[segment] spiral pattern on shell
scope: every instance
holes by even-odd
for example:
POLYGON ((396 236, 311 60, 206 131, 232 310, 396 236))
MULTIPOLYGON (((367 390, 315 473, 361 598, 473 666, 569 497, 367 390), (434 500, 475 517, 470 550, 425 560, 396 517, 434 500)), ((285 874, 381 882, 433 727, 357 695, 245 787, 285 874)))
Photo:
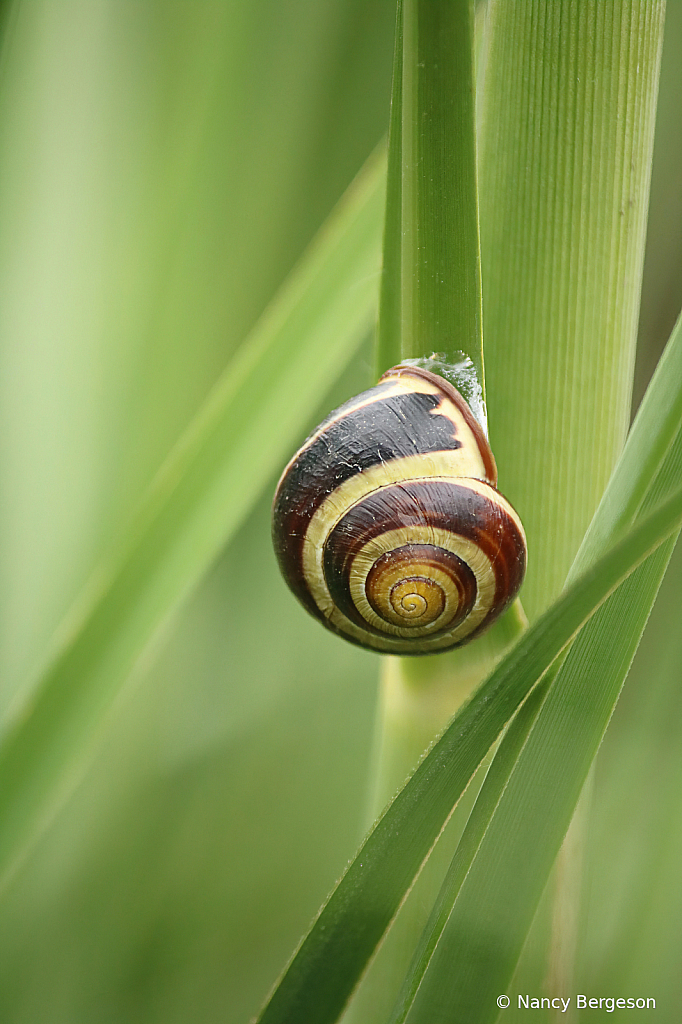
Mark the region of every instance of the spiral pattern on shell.
POLYGON ((395 654, 427 654, 464 644, 487 628, 514 599, 525 575, 526 545, 522 524, 510 503, 496 490, 497 472, 487 439, 464 399, 450 383, 424 369, 398 366, 384 374, 378 385, 335 410, 310 436, 285 469, 275 495, 273 510, 273 543, 284 578, 305 607, 331 630, 364 647, 395 654))

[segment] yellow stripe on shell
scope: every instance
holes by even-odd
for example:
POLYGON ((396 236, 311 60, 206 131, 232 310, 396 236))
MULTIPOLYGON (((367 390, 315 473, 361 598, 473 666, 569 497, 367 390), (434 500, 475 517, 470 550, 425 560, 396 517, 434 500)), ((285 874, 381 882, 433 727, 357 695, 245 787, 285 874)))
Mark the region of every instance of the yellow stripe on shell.
POLYGON ((461 592, 446 571, 434 565, 432 560, 422 558, 412 550, 412 561, 403 558, 393 563, 389 562, 381 568, 371 586, 373 600, 369 600, 367 578, 363 577, 364 593, 375 612, 384 621, 403 628, 422 629, 438 618, 445 624, 452 620, 459 610, 461 592))
MULTIPOLYGON (((494 600, 496 589, 496 577, 490 560, 473 541, 458 534, 439 528, 435 528, 425 525, 418 527, 402 528, 387 532, 369 541, 356 555, 350 567, 349 584, 354 604, 362 616, 371 626, 389 635, 408 638, 415 636, 415 627, 400 627, 381 619, 370 605, 365 592, 366 577, 376 560, 385 552, 411 544, 424 544, 443 548, 454 554, 467 564, 476 578, 477 590, 475 603, 465 621, 448 634, 450 638, 460 639, 472 632, 486 617, 494 600)), ((423 628, 422 636, 426 637, 443 628, 456 612, 446 598, 446 608, 436 620, 423 628)), ((349 620, 335 607, 330 617, 332 622, 341 629, 347 629, 349 620)), ((451 597, 451 584, 448 578, 446 596, 451 597)), ((447 577, 446 572, 439 572, 438 576, 447 577)))

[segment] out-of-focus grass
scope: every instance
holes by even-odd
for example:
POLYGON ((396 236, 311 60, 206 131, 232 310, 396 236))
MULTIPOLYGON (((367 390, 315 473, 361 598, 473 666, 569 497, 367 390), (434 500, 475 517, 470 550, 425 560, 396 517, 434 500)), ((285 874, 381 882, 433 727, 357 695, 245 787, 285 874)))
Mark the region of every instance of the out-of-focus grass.
MULTIPOLYGON (((231 354, 365 158, 385 131, 394 12, 380 3, 221 4, 46 3, 20 5, 12 14, 0 100, 0 276, 2 351, 2 678, 5 699, 40 666, 50 634, 103 550, 122 530, 139 495, 231 354)), ((302 617, 277 576, 269 542, 268 495, 257 513, 197 596, 115 720, 92 772, 3 902, 3 976, 0 1018, 49 1021, 243 1019, 253 1010, 358 838, 374 701, 375 657, 335 644, 302 617), (297 841, 314 830, 321 837, 304 861, 297 841), (322 663, 330 665, 324 692, 313 682, 322 663)), ((368 355, 337 396, 363 389, 372 373, 368 355)))
POLYGON ((5 694, 40 662, 47 639, 110 537, 123 529, 132 506, 217 375, 384 130, 390 62, 391 15, 378 5, 297 3, 286 8, 261 1, 249 6, 202 1, 195 5, 71 0, 57 5, 47 0, 10 10, 0 111, 0 270, 3 436, 13 441, 4 447, 2 529, 4 535, 1 676, 5 694))
MULTIPOLYGON (((374 0, 299 0, 285 4, 113 0, 29 0, 10 11, 0 90, 0 543, 0 675, 5 700, 40 665, 49 637, 97 558, 124 525, 140 493, 233 351, 386 126, 394 10, 374 0)), ((270 547, 267 496, 155 652, 113 718, 91 771, 0 903, 0 1018, 9 1024, 248 1020, 360 838, 378 659, 328 637, 293 604, 276 574, 270 547)), ((658 1019, 673 1022, 679 1002, 679 931, 674 894, 679 894, 679 746, 674 709, 682 661, 675 625, 681 567, 676 559, 598 762, 584 933, 584 984, 601 993, 634 983, 662 998, 658 1019)), ((677 241, 681 237, 679 100, 680 5, 668 10, 642 325, 642 366, 665 339, 682 297, 677 241)), ((373 367, 370 351, 310 418, 368 384, 373 367)))

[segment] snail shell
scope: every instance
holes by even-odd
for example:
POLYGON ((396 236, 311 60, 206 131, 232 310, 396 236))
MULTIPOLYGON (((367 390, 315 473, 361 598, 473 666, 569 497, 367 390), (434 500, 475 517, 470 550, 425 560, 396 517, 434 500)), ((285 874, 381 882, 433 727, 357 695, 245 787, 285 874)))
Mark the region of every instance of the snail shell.
POLYGON ((497 469, 486 436, 460 393, 444 379, 419 367, 397 366, 385 373, 376 386, 336 409, 309 437, 284 470, 275 495, 273 509, 273 540, 282 575, 302 604, 328 628, 355 643, 374 650, 398 654, 427 654, 462 645, 491 625, 516 596, 525 575, 526 545, 523 527, 514 509, 496 489, 497 469))

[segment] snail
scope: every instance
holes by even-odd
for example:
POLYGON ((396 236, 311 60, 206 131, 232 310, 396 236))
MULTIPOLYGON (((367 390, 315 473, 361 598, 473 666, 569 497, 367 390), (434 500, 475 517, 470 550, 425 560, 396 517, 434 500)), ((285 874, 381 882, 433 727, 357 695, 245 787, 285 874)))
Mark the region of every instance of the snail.
POLYGON ((497 468, 487 438, 468 405, 452 384, 430 371, 402 364, 387 371, 375 386, 331 412, 284 468, 273 502, 273 542, 283 578, 304 606, 328 628, 357 645, 390 654, 425 654, 438 652, 466 643, 490 626, 516 596, 526 571, 526 539, 520 519, 508 501, 496 490, 497 468))

